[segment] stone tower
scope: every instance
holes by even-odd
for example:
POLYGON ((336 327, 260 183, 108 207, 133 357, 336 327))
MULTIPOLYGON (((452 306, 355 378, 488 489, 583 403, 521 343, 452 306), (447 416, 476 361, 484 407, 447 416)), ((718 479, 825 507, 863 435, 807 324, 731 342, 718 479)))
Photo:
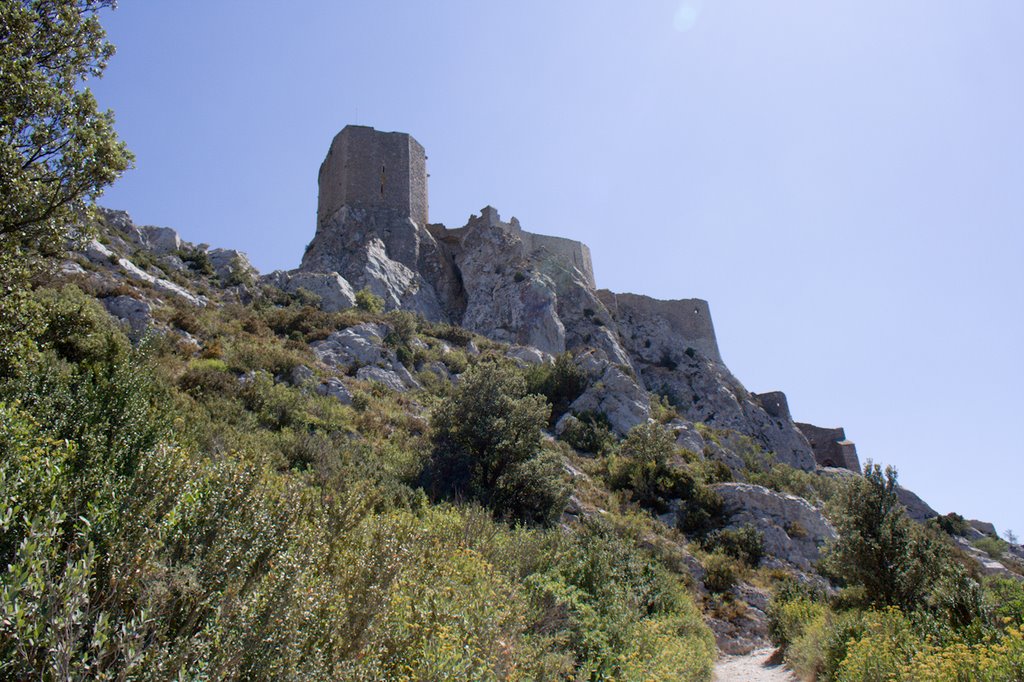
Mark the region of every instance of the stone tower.
POLYGON ((328 220, 344 205, 368 208, 384 207, 394 210, 424 227, 428 224, 428 211, 426 157, 424 149, 413 137, 405 133, 379 131, 367 126, 347 125, 334 139, 319 172, 318 226, 328 220))

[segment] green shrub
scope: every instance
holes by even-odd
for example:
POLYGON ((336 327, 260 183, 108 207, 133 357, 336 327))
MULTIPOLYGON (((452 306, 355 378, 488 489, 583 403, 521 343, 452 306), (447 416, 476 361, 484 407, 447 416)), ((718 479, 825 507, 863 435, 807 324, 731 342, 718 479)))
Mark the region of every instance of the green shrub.
POLYGON ((610 456, 608 465, 610 486, 615 490, 627 490, 638 503, 659 513, 664 513, 669 510, 671 501, 691 498, 698 482, 685 466, 671 433, 661 425, 646 423, 635 426, 621 443, 617 454, 610 456))
POLYGON ((364 311, 376 314, 383 312, 385 306, 384 299, 376 295, 369 288, 363 288, 355 293, 355 300, 357 308, 364 311))
POLYGON ((985 597, 991 608, 996 622, 1000 624, 1008 622, 1019 627, 1024 625, 1024 582, 1011 578, 992 577, 988 579, 984 585, 985 597))
POLYGON ((955 513, 948 513, 950 514, 941 515, 929 521, 935 524, 944 532, 950 535, 963 536, 967 534, 970 527, 965 518, 959 514, 955 513))
POLYGON ((849 585, 862 586, 868 603, 874 605, 895 605, 911 610, 923 602, 931 585, 936 581, 950 561, 944 547, 930 534, 909 519, 897 496, 896 472, 890 467, 883 473, 880 467, 869 462, 865 466, 863 477, 851 477, 837 496, 831 515, 839 537, 827 550, 824 562, 826 568, 849 585))
POLYGON ((710 551, 719 550, 749 567, 756 567, 764 555, 764 535, 749 523, 738 528, 715 530, 708 534, 701 543, 710 551))
POLYGON ((570 404, 574 401, 586 390, 588 383, 585 373, 575 362, 571 353, 566 352, 558 355, 552 364, 542 363, 530 366, 526 373, 527 389, 528 393, 543 395, 552 406, 551 424, 568 410, 570 404))
POLYGON ((998 560, 1002 558, 1009 545, 1006 541, 995 537, 986 536, 973 541, 972 545, 988 554, 993 558, 998 560))
POLYGON ((714 593, 725 593, 731 590, 738 582, 740 575, 740 568, 734 558, 720 551, 716 551, 707 555, 702 563, 705 573, 704 582, 707 589, 714 593))
POLYGON ((922 644, 914 634, 911 623, 898 608, 890 607, 884 610, 868 612, 865 616, 864 634, 859 639, 849 642, 846 654, 835 673, 836 682, 883 682, 901 678, 902 667, 908 663, 915 652, 922 644))
POLYGON ((587 412, 574 415, 575 419, 570 419, 559 438, 577 450, 595 454, 605 454, 614 446, 615 439, 606 415, 596 412, 587 412))
POLYGON ((532 591, 542 629, 555 639, 566 641, 577 662, 572 679, 634 679, 628 671, 655 668, 654 679, 664 679, 665 671, 659 668, 670 660, 690 660, 692 668, 667 675, 686 675, 681 679, 706 679, 715 654, 714 644, 679 579, 618 536, 610 524, 600 519, 586 519, 565 540, 551 565, 545 570, 528 577, 526 582, 532 591))
POLYGON ((212 263, 206 250, 197 247, 177 252, 178 256, 192 269, 201 274, 207 276, 213 276, 215 273, 212 263))
POLYGON ((467 496, 481 501, 499 516, 528 521, 539 519, 552 520, 560 512, 567 495, 561 475, 552 480, 553 467, 545 461, 537 461, 541 451, 541 430, 547 421, 550 408, 541 396, 527 395, 525 380, 521 373, 506 365, 485 361, 467 371, 449 397, 442 400, 433 417, 434 455, 424 477, 425 484, 436 494, 452 497, 467 496), (536 501, 527 500, 523 495, 530 490, 548 492, 536 501), (553 505, 547 509, 538 508, 540 500, 553 505))

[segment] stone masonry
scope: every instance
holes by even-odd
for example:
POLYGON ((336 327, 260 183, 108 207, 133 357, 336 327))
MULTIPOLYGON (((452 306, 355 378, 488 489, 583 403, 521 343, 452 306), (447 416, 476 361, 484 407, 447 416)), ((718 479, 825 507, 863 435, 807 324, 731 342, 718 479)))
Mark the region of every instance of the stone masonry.
POLYGON ((818 465, 824 467, 837 467, 844 468, 857 473, 862 472, 855 444, 846 438, 845 430, 841 427, 833 428, 826 428, 804 423, 797 423, 796 426, 807 439, 814 453, 815 459, 818 465))
POLYGON ((411 219, 424 228, 428 221, 428 206, 426 160, 425 150, 412 136, 405 133, 376 131, 372 127, 348 125, 334 139, 319 172, 318 225, 324 224, 344 205, 364 208, 383 207, 390 208, 411 219))

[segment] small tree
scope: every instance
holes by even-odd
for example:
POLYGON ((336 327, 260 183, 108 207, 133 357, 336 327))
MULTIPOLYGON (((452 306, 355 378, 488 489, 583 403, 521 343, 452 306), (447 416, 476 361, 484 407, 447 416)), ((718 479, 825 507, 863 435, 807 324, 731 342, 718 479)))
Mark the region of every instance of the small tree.
POLYGON ((33 275, 37 254, 61 249, 74 221, 81 223, 87 208, 131 163, 132 155, 114 134, 112 113, 99 111, 92 93, 81 84, 91 77, 100 77, 114 51, 98 21, 98 10, 115 5, 111 0, 4 0, 0 1, 0 375, 5 374, 32 349, 29 338, 37 326, 33 310, 24 294, 28 279, 33 275))
POLYGON ((897 471, 890 466, 883 471, 880 466, 869 461, 864 468, 864 476, 851 480, 837 496, 833 518, 839 538, 828 549, 825 561, 826 568, 849 585, 862 587, 867 601, 874 605, 893 605, 909 609, 919 606, 932 584, 942 573, 947 563, 942 546, 922 528, 909 519, 897 496, 897 471))
POLYGON ((90 77, 100 77, 115 49, 106 39, 97 15, 100 9, 115 6, 113 0, 6 0, 0 6, 0 208, 0 243, 5 251, 19 246, 37 248, 60 246, 68 223, 129 166, 133 158, 114 133, 112 112, 100 112, 91 91, 80 86, 90 77))
POLYGON ((485 361, 467 371, 451 396, 441 403, 433 418, 434 456, 427 473, 428 484, 437 492, 455 497, 472 497, 491 507, 497 515, 533 522, 548 522, 564 507, 567 490, 557 463, 549 456, 542 456, 542 428, 547 423, 550 407, 541 396, 527 395, 524 375, 509 366, 485 361))

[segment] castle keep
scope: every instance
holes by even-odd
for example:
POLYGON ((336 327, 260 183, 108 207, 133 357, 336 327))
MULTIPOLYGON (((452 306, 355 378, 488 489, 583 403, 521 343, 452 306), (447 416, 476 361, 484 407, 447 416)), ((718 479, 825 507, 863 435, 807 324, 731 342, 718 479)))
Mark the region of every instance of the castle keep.
POLYGON ((318 224, 322 224, 344 205, 363 208, 389 208, 425 227, 428 221, 426 157, 424 149, 412 136, 405 133, 376 131, 373 127, 349 125, 336 135, 319 172, 318 224))

